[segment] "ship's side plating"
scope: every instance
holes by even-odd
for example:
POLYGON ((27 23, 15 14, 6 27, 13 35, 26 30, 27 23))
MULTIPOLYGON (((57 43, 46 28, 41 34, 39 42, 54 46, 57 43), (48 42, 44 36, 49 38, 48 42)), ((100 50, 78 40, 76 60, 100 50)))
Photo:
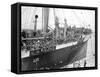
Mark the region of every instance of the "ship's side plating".
POLYGON ((69 47, 62 48, 55 51, 46 53, 42 55, 40 55, 24 58, 22 60, 22 69, 25 70, 37 70, 35 69, 39 70, 43 68, 45 69, 46 68, 53 69, 57 69, 64 66, 65 65, 71 64, 72 63, 85 57, 86 57, 86 53, 87 41, 81 43, 80 44, 74 45, 73 45, 69 47), (38 60, 37 62, 35 61, 38 60))

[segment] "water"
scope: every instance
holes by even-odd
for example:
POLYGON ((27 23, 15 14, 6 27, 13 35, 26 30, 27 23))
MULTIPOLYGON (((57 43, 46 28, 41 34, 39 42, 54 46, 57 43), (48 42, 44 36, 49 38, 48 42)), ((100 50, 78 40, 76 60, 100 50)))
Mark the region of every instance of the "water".
POLYGON ((94 32, 91 36, 91 37, 88 42, 87 51, 87 58, 86 56, 87 63, 87 67, 95 66, 95 35, 94 32))

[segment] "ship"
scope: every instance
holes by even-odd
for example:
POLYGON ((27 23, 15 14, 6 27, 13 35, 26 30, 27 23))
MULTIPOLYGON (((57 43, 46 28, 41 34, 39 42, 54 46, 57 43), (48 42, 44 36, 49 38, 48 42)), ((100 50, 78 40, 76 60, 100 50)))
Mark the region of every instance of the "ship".
POLYGON ((56 15, 55 13, 55 9, 54 8, 54 13, 55 29, 53 29, 49 26, 48 25, 49 13, 50 9, 48 8, 42 8, 42 24, 43 26, 41 31, 40 29, 40 31, 36 29, 37 23, 38 15, 35 15, 35 19, 34 30, 24 30, 21 32, 22 36, 21 40, 22 44, 21 45, 21 61, 22 69, 23 71, 28 70, 34 70, 55 69, 59 69, 64 66, 67 65, 74 63, 76 61, 78 61, 86 57, 87 49, 87 41, 89 40, 91 33, 91 31, 87 32, 89 30, 82 28, 78 28, 74 27, 72 28, 68 27, 67 20, 65 17, 64 22, 64 28, 60 28, 59 25, 59 19, 56 15), (24 52, 24 55, 22 55, 23 54, 24 52))

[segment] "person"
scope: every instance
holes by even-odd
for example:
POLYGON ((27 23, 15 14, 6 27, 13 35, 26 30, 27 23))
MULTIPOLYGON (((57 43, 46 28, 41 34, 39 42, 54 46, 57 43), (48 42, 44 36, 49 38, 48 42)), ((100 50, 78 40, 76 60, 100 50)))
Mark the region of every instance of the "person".
POLYGON ((26 38, 26 34, 24 30, 21 32, 21 37, 24 38, 26 38))
POLYGON ((87 63, 85 59, 84 61, 84 66, 85 68, 87 63))

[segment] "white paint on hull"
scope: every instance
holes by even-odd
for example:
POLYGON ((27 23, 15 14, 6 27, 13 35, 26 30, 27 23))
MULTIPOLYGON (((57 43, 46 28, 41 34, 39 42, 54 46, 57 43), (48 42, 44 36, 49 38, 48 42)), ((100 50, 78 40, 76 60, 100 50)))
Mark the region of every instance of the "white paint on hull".
POLYGON ((76 43, 78 42, 70 42, 72 43, 68 43, 59 45, 56 46, 56 50, 61 49, 67 47, 74 45, 78 44, 76 43))

